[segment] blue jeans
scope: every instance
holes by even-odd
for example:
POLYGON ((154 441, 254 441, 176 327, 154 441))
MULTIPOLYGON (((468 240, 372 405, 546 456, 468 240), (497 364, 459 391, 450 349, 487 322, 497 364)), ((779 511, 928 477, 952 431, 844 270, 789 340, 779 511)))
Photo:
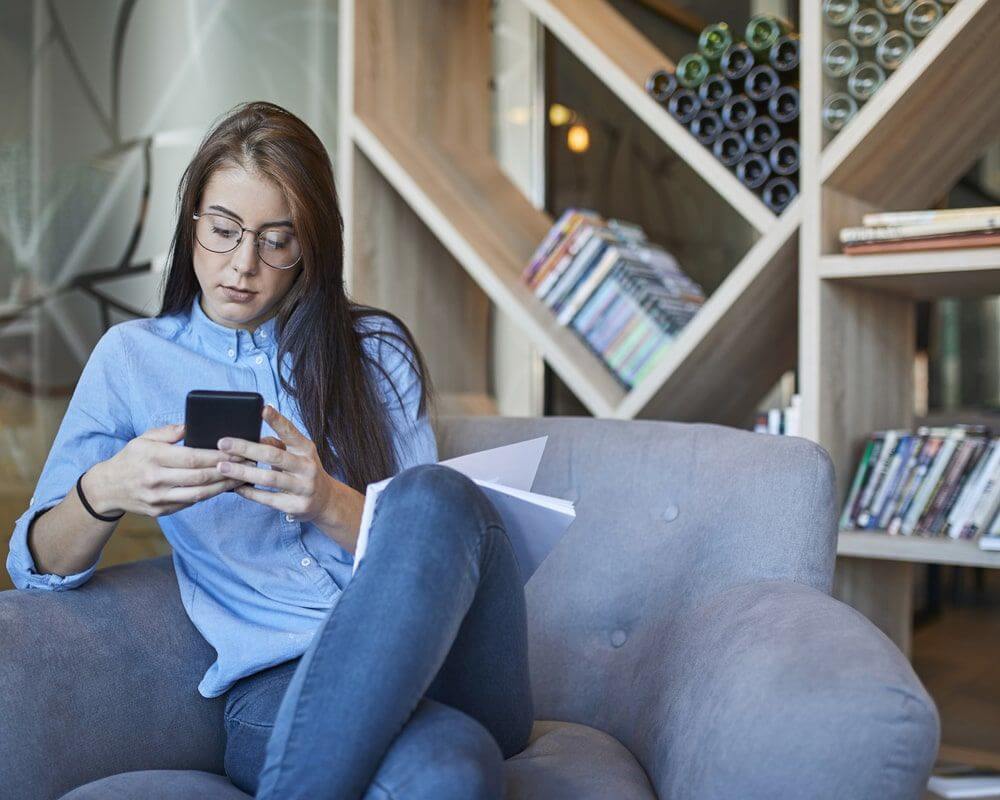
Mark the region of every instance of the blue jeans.
POLYGON ((226 701, 226 771, 237 786, 261 799, 434 800, 504 797, 503 761, 524 749, 529 739, 534 713, 529 680, 525 597, 515 556, 495 507, 474 481, 448 467, 427 463, 396 474, 378 499, 365 558, 301 657, 246 677, 229 689, 226 701))

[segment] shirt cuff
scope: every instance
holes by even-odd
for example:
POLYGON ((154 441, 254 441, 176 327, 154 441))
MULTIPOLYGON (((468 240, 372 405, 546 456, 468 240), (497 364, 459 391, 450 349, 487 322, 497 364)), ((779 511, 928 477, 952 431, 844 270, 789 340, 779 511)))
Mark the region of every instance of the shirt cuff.
POLYGON ((95 572, 99 558, 89 567, 81 572, 64 576, 52 573, 38 573, 27 542, 29 526, 41 513, 57 505, 60 500, 55 500, 45 506, 41 506, 30 509, 17 520, 10 543, 10 549, 6 563, 7 569, 15 586, 19 589, 66 590, 75 588, 86 582, 95 572))

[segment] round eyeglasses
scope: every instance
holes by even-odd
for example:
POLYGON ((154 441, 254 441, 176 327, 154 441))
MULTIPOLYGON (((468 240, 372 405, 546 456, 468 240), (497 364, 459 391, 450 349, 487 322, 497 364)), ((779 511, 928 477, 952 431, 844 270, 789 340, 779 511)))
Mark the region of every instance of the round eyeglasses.
POLYGON ((199 243, 207 250, 217 253, 224 253, 232 251, 241 243, 244 232, 248 231, 256 235, 256 250, 261 260, 270 267, 278 269, 288 269, 296 265, 301 257, 301 247, 295 234, 283 228, 267 228, 257 231, 241 226, 229 217, 211 213, 203 214, 195 213, 192 218, 196 221, 195 235, 199 243))

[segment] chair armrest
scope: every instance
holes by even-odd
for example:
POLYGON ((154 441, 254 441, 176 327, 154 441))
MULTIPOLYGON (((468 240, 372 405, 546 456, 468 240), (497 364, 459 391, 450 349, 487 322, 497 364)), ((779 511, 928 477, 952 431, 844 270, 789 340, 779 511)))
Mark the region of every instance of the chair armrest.
POLYGON ((739 797, 743 799, 787 797, 834 798, 921 798, 938 749, 940 725, 936 707, 901 652, 877 628, 855 610, 813 588, 787 582, 766 582, 731 588, 670 624, 670 638, 664 638, 644 697, 632 700, 637 711, 645 701, 650 712, 632 725, 634 741, 626 742, 644 765, 661 798, 739 797))
POLYGON ((181 603, 170 555, 158 558, 99 570, 88 583, 73 591, 13 590, 0 593, 0 639, 5 647, 0 669, 0 781, 5 797, 55 798, 77 786, 117 772, 146 769, 196 769, 223 772, 223 698, 205 699, 196 687, 215 654, 187 618, 181 603))

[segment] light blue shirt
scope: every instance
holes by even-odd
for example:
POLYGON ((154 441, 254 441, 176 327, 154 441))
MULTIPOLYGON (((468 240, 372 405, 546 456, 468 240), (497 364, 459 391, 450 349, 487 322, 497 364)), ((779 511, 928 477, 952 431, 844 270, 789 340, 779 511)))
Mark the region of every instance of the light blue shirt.
MULTIPOLYGON (((296 402, 279 387, 274 318, 252 332, 229 328, 212 321, 202 310, 199 295, 185 312, 159 318, 131 320, 114 325, 101 337, 83 370, 43 468, 28 509, 15 523, 6 567, 18 589, 64 590, 80 586, 94 574, 96 562, 81 573, 64 576, 37 572, 26 541, 29 523, 39 512, 57 504, 68 494, 83 471, 115 455, 128 441, 154 427, 183 422, 186 394, 193 389, 256 391, 307 435, 296 402)), ((352 574, 353 557, 314 525, 290 520, 281 512, 228 491, 156 520, 171 546, 182 603, 191 621, 218 654, 197 688, 205 698, 222 695, 237 679, 303 654, 319 624, 335 604, 352 574)), ((436 440, 426 414, 417 416, 420 388, 417 376, 397 348, 397 341, 375 335, 364 340, 369 353, 383 366, 403 398, 401 404, 379 370, 373 370, 393 419, 394 443, 399 468, 437 461, 436 440)), ((388 319, 365 317, 367 330, 387 330, 388 319)), ((260 435, 277 435, 265 421, 260 435)), ((291 382, 290 355, 286 356, 285 375, 291 382)), ((339 467, 336 479, 345 480, 339 467)))

